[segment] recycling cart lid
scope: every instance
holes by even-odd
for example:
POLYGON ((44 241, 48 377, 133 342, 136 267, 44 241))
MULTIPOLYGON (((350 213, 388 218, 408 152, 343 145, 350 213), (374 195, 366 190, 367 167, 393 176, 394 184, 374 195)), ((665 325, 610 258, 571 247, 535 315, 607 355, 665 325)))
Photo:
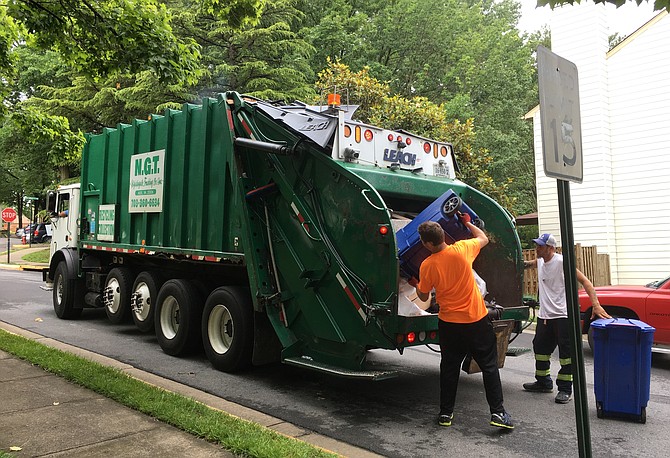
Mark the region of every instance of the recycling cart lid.
POLYGON ((624 318, 611 318, 607 319, 599 319, 591 323, 591 326, 597 328, 601 329, 621 327, 623 326, 628 327, 633 327, 637 328, 640 332, 648 332, 652 333, 655 332, 655 328, 639 320, 624 318))

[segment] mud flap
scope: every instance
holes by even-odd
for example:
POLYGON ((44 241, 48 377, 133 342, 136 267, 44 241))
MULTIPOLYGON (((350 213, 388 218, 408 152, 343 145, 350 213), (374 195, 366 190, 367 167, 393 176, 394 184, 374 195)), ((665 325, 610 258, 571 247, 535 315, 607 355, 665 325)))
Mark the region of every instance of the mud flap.
POLYGON ((254 342, 252 358, 252 364, 256 366, 280 361, 282 346, 266 314, 261 312, 254 312, 254 342))

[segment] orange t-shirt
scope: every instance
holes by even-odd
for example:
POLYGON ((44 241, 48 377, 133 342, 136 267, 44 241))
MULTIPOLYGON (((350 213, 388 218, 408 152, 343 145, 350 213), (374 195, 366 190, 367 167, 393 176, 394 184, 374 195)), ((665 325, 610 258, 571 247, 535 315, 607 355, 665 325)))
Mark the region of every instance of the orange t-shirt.
POLYGON ((476 284, 472 270, 472 264, 480 250, 479 240, 475 239, 460 240, 437 253, 432 254, 420 265, 420 281, 417 287, 422 292, 429 292, 434 288, 436 292, 436 300, 439 305, 439 319, 449 322, 462 323, 472 323, 480 320, 488 313, 481 294, 476 284))

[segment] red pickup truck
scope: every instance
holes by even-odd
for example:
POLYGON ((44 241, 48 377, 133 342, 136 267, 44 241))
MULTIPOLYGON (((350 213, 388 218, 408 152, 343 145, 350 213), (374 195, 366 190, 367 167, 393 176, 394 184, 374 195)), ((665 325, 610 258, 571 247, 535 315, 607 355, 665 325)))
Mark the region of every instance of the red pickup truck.
MULTIPOLYGON (((612 317, 629 318, 640 320, 656 328, 652 346, 652 352, 670 353, 670 277, 661 280, 652 282, 644 286, 604 286, 595 288, 600 303, 612 317)), ((590 300, 584 290, 579 290, 579 299, 581 315, 583 324, 582 333, 588 333, 590 347, 593 348, 592 334, 590 329, 591 305, 590 300)))

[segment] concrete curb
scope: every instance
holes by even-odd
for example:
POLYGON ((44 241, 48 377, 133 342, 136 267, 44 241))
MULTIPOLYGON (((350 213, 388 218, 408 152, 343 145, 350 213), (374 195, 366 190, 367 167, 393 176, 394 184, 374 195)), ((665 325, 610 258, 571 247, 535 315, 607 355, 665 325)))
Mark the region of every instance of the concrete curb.
POLYGON ((70 345, 15 326, 0 320, 0 328, 8 332, 37 342, 49 347, 73 354, 102 365, 118 369, 134 379, 192 399, 205 405, 212 409, 218 410, 241 419, 259 424, 285 436, 302 441, 325 450, 345 457, 376 458, 381 456, 369 451, 302 428, 275 417, 251 409, 180 383, 138 369, 133 366, 93 352, 70 345))

